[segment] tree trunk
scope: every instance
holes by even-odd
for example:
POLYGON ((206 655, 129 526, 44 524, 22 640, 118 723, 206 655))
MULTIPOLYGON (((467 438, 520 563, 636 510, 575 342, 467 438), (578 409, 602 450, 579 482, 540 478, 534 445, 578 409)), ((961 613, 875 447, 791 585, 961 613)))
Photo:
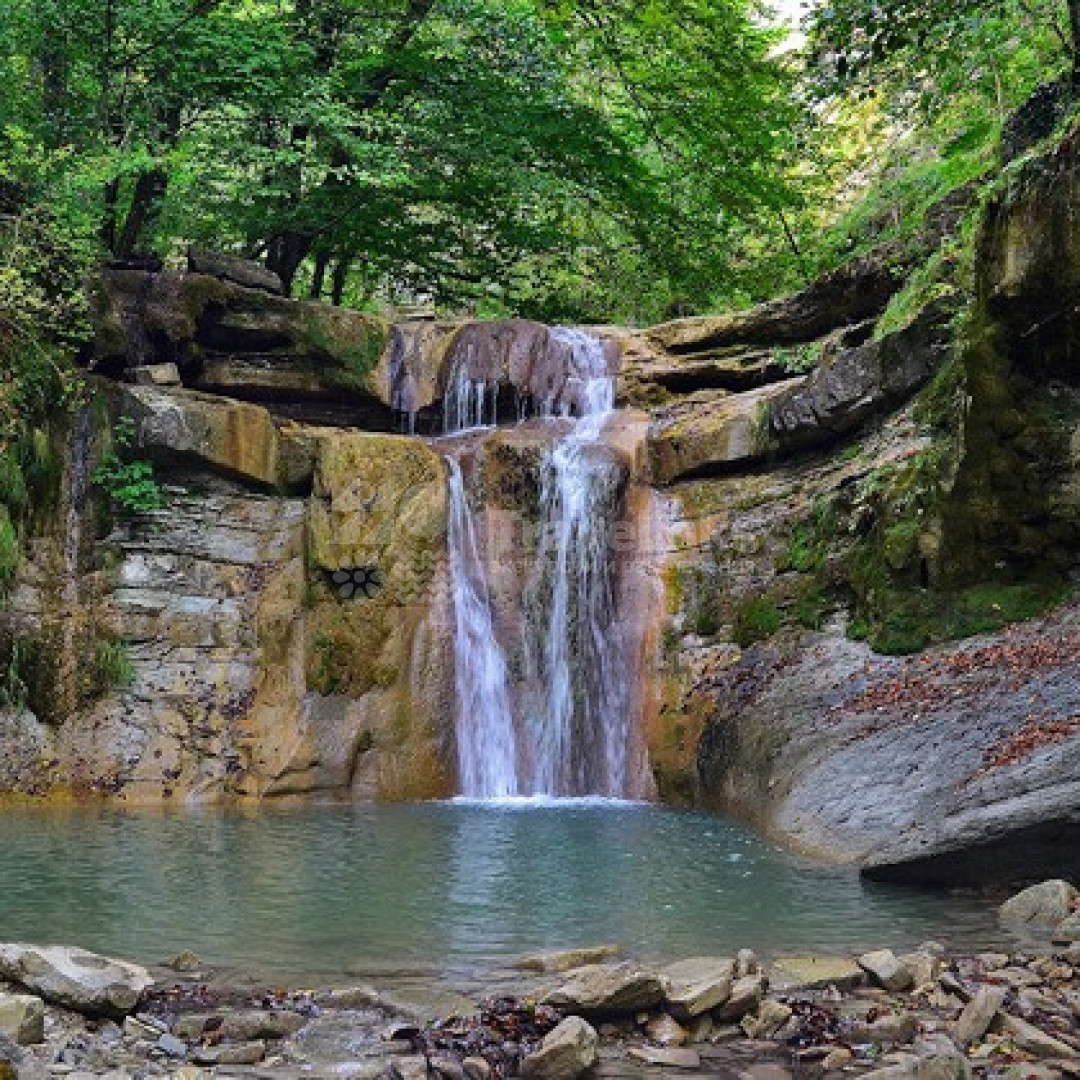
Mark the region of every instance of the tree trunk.
POLYGON ((339 306, 343 303, 344 291, 353 259, 352 253, 347 253, 340 256, 336 263, 333 271, 331 301, 335 306, 339 306))
POLYGON ((311 286, 310 293, 310 298, 317 301, 321 299, 324 286, 326 273, 330 258, 328 253, 320 251, 316 253, 311 286))
POLYGON ((126 217, 123 230, 115 244, 114 253, 121 258, 128 258, 137 253, 139 245, 149 227, 157 219, 168 185, 168 176, 162 169, 153 169, 140 175, 135 185, 131 206, 126 217))

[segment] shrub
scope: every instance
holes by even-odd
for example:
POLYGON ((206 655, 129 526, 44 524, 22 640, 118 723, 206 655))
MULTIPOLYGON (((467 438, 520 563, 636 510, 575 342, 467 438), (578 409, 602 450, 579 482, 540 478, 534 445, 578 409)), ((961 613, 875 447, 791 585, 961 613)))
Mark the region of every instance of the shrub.
POLYGON ((134 515, 148 513, 162 509, 166 502, 164 492, 155 477, 153 465, 147 461, 129 458, 128 454, 134 442, 134 422, 129 418, 122 418, 116 423, 113 434, 114 449, 104 453, 93 475, 93 480, 106 494, 114 505, 123 513, 134 515))

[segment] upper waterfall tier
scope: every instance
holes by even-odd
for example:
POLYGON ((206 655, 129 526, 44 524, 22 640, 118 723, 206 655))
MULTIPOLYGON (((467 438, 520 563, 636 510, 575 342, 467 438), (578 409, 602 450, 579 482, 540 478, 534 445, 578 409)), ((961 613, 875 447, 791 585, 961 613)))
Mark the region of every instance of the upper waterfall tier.
POLYGON ((603 386, 614 402, 615 378, 619 370, 621 351, 617 341, 566 328, 552 328, 528 321, 508 320, 488 323, 444 324, 400 324, 392 332, 389 368, 392 401, 407 430, 416 431, 419 417, 425 430, 448 433, 520 420, 530 416, 582 416, 593 406, 585 399, 596 375, 603 376, 603 386))

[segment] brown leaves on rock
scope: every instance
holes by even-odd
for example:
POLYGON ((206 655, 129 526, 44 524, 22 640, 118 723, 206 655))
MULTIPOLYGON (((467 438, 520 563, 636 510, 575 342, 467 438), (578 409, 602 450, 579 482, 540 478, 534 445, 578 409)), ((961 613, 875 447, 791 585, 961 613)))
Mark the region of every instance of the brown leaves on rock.
POLYGON ((1080 733, 1080 715, 1065 719, 1032 718, 1022 727, 984 753, 984 764, 968 780, 973 781, 993 771, 1019 762, 1041 749, 1061 744, 1080 733))
MULTIPOLYGON (((904 661, 899 675, 871 683, 858 695, 832 708, 832 715, 837 716, 870 713, 889 714, 889 722, 918 718, 987 692, 1021 692, 1034 676, 1044 672, 1080 664, 1080 635, 1024 638, 1019 632, 1010 632, 1000 641, 978 648, 962 649, 946 655, 929 654, 904 661)), ((884 723, 874 722, 858 733, 862 738, 883 729, 884 723)))

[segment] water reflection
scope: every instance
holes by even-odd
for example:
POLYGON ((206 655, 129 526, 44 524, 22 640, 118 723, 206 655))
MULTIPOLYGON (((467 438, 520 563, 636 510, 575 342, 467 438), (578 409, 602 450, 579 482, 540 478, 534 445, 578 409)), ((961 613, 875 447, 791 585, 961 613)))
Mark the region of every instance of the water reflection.
POLYGON ((0 940, 62 941, 154 962, 189 948, 218 963, 289 978, 340 976, 388 963, 466 964, 512 954, 611 942, 647 958, 728 952, 747 945, 767 954, 913 945, 930 937, 963 947, 999 944, 989 908, 967 897, 862 882, 853 871, 812 864, 772 849, 748 830, 712 817, 635 805, 503 806, 426 804, 409 806, 266 809, 255 813, 212 810, 165 813, 7 811, 0 815, 0 940))

